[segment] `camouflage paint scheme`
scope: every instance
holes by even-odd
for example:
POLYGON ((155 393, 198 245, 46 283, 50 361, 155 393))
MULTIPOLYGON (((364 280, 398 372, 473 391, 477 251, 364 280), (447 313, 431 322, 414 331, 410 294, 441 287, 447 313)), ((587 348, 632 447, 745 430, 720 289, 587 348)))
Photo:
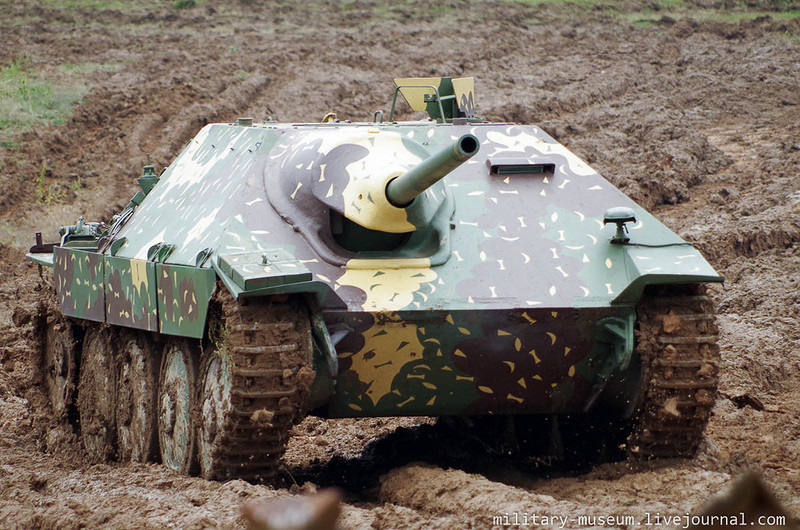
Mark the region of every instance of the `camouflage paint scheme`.
POLYGON ((545 309, 530 309, 511 312, 502 310, 478 313, 466 311, 427 313, 421 323, 419 313, 402 311, 378 315, 344 316, 344 321, 358 331, 339 344, 340 373, 334 411, 335 415, 357 415, 367 413, 419 414, 502 413, 532 413, 579 410, 592 386, 593 375, 600 367, 591 368, 591 359, 585 354, 592 349, 591 319, 581 319, 578 310, 553 311, 545 309))
POLYGON ((208 304, 216 284, 216 275, 213 270, 196 268, 177 265, 157 264, 156 268, 159 329, 161 333, 199 338, 203 336, 207 314, 208 304))
POLYGON ((59 247, 54 247, 54 276, 56 280, 56 289, 58 301, 62 312, 66 315, 98 322, 105 322, 104 260, 101 254, 75 250, 59 247))
MULTIPOLYGON (((215 276, 238 298, 291 292, 310 293, 328 328, 349 331, 336 346, 338 369, 335 391, 328 399, 328 416, 567 412, 581 410, 612 348, 598 342, 596 325, 602 318, 630 316, 644 287, 652 283, 714 282, 722 280, 699 253, 536 126, 474 122, 457 124, 422 121, 393 123, 257 124, 214 124, 204 127, 169 167, 116 236, 125 239, 113 258, 104 256, 109 322, 185 336, 200 336, 215 276), (384 192, 389 181, 468 132, 480 140, 480 152, 422 194, 407 209, 390 205, 384 192), (337 215, 368 230, 399 234, 404 239, 396 250, 355 252, 340 246, 331 224, 337 215), (610 244, 616 227, 602 225, 604 210, 616 206, 632 207, 638 222, 630 226, 630 244, 610 244), (160 243, 176 246, 163 264, 146 263, 149 248, 160 243), (502 174, 504 166, 530 168, 522 173, 502 174), (123 306, 131 315, 116 319, 123 306)), ((62 306, 74 305, 73 315, 85 318, 99 296, 82 274, 71 273, 62 250, 56 251, 56 269, 62 306)))
POLYGON ((111 324, 158 332, 158 316, 157 312, 155 264, 144 260, 119 258, 110 256, 105 256, 106 312, 106 321, 111 324))
POLYGON ((65 247, 55 247, 53 257, 57 297, 62 313, 72 317, 168 334, 199 338, 204 335, 208 303, 216 285, 217 275, 210 269, 153 263, 142 260, 121 258, 65 247))

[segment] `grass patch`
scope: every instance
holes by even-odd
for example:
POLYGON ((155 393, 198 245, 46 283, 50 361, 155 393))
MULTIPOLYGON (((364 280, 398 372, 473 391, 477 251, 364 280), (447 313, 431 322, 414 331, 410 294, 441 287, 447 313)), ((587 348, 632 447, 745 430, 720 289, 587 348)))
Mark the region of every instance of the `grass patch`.
POLYGON ((686 12, 690 18, 702 21, 715 21, 731 23, 737 23, 743 21, 752 20, 757 18, 766 16, 776 20, 790 20, 800 18, 800 10, 776 11, 751 10, 747 11, 728 10, 699 10, 686 12))
POLYGON ((72 85, 54 84, 44 79, 33 70, 31 57, 22 53, 11 64, 0 69, 0 145, 4 148, 12 148, 17 145, 15 139, 17 134, 36 126, 61 124, 72 111, 72 104, 80 99, 87 89, 77 84, 72 85))
POLYGON ((15 26, 24 25, 28 25, 40 19, 37 18, 37 17, 25 15, 20 15, 10 16, 6 15, 3 20, 3 25, 11 27, 15 26))
POLYGON ((48 186, 46 181, 47 171, 47 167, 46 162, 43 162, 40 172, 34 179, 36 201, 42 204, 48 205, 54 202, 60 201, 64 195, 63 191, 54 191, 54 186, 52 185, 48 186))

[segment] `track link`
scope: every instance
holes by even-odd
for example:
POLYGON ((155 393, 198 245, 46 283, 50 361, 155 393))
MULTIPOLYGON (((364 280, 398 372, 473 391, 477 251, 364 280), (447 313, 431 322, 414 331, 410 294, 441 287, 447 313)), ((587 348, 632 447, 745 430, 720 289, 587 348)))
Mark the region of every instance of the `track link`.
POLYGON ((691 457, 696 453, 715 401, 718 383, 719 353, 715 315, 704 285, 664 286, 647 292, 638 309, 637 352, 641 356, 646 390, 634 430, 628 439, 628 451, 631 456, 642 458, 661 457, 691 457))
MULTIPOLYGON (((311 365, 311 337, 309 316, 300 303, 276 303, 240 306, 225 292, 218 299, 221 310, 217 327, 220 332, 204 361, 204 381, 208 380, 214 357, 227 361, 225 389, 222 393, 222 418, 209 417, 204 413, 210 409, 204 405, 200 435, 207 443, 201 444, 201 451, 211 451, 201 457, 202 474, 208 478, 225 479, 239 478, 260 483, 273 477, 283 454, 290 430, 306 413, 310 385, 314 375, 311 365)), ((208 382, 201 384, 204 401, 210 400, 208 382)))

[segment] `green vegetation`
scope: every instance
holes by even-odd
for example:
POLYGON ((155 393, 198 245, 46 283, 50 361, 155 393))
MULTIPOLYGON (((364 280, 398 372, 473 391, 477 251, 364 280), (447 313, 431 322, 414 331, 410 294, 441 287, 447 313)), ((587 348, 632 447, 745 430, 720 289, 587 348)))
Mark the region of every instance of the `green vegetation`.
POLYGON ((0 69, 0 145, 4 148, 12 148, 16 146, 15 136, 20 132, 41 124, 61 124, 71 112, 72 106, 85 92, 85 87, 75 84, 53 84, 36 73, 32 66, 32 57, 21 53, 11 64, 0 69))
POLYGON ((197 5, 195 1, 196 0, 178 0, 174 3, 174 7, 177 9, 184 9, 194 7, 197 5))
POLYGON ((69 185, 69 189, 73 192, 76 192, 81 189, 84 185, 82 180, 80 176, 79 176, 69 185))
POLYGON ((34 179, 36 201, 43 204, 50 204, 58 201, 63 198, 63 192, 55 191, 52 185, 48 186, 46 181, 47 171, 47 167, 46 162, 43 162, 40 172, 34 179))

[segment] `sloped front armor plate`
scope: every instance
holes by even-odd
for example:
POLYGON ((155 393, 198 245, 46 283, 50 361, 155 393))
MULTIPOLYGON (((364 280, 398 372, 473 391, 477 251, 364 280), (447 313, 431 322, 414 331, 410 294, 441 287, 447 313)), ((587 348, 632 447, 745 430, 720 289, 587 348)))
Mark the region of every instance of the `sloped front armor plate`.
POLYGON ((336 394, 330 406, 331 417, 457 414, 518 414, 580 411, 590 392, 598 369, 606 361, 602 351, 593 351, 593 324, 602 317, 617 314, 613 308, 602 309, 536 309, 505 311, 462 311, 444 312, 406 311, 379 313, 361 313, 329 312, 325 317, 329 326, 345 326, 353 330, 337 346, 339 369, 336 394))

